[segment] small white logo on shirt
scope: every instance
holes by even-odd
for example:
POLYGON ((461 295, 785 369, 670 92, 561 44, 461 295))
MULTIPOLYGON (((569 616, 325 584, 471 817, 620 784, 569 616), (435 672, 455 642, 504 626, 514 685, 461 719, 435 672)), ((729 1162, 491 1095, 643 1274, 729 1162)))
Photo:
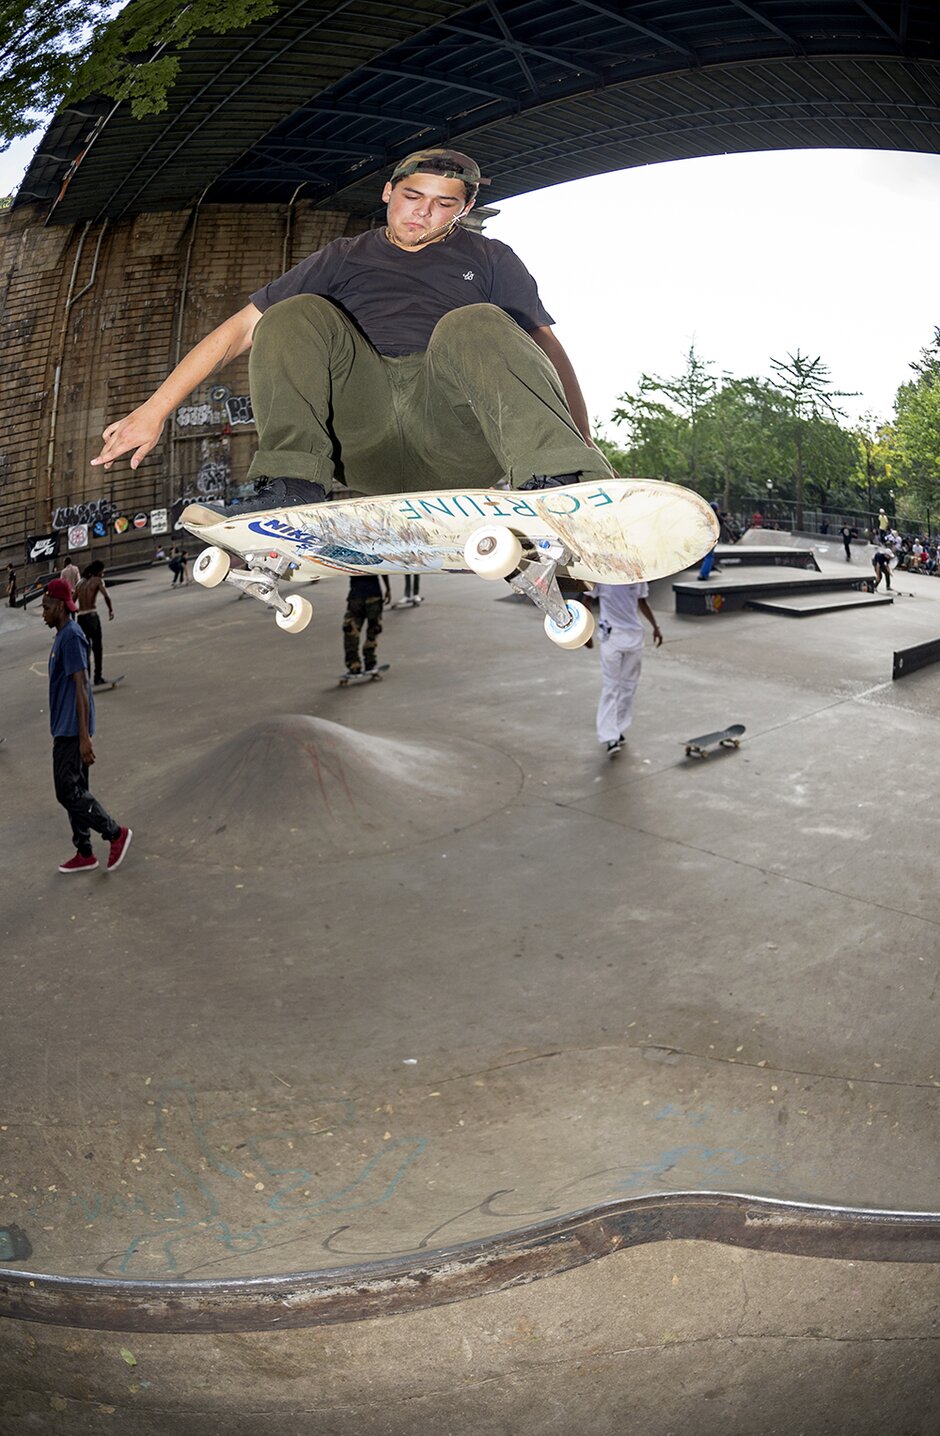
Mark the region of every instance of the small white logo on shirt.
POLYGON ((474 271, 469 270, 463 274, 463 278, 467 281, 472 281, 474 278, 474 271))

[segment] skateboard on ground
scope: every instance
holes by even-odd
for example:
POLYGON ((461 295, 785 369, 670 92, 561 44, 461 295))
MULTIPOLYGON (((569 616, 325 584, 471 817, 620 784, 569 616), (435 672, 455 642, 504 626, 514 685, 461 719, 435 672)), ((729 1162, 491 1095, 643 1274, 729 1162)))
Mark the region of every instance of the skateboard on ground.
POLYGON ((578 648, 589 640, 595 623, 590 610, 576 599, 564 600, 555 575, 616 585, 660 578, 698 563, 717 541, 718 524, 710 505, 692 490, 660 481, 610 478, 539 491, 449 490, 397 494, 224 515, 203 504, 190 504, 180 513, 180 526, 210 545, 194 560, 193 578, 209 588, 227 581, 276 609, 276 623, 287 632, 301 632, 313 616, 310 601, 298 594, 282 595, 277 581, 289 578, 309 579, 330 574, 416 574, 471 571, 488 580, 506 580, 513 589, 531 599, 544 614, 546 635, 562 648, 578 648), (231 567, 232 553, 244 560, 246 568, 231 567))
POLYGON ((703 759, 708 758, 710 749, 727 748, 739 748, 740 740, 745 731, 745 725, 736 724, 719 731, 685 741, 685 756, 703 759))
POLYGON ((92 687, 95 694, 114 689, 124 681, 126 675, 120 675, 116 678, 107 680, 100 684, 94 684, 92 687))
POLYGON ((347 671, 339 677, 339 686, 344 687, 359 682, 369 682, 382 681, 382 676, 390 668, 388 663, 379 665, 374 669, 357 672, 347 671))

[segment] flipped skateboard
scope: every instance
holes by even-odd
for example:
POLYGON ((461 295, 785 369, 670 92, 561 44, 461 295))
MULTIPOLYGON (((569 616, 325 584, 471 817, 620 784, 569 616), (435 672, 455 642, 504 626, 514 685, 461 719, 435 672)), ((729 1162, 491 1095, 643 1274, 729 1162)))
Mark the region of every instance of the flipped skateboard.
POLYGON ((106 680, 102 683, 93 685, 93 691, 95 694, 114 689, 124 681, 126 675, 120 675, 113 679, 106 680))
POLYGON ((338 678, 339 686, 344 687, 359 682, 369 682, 382 681, 383 674, 389 669, 390 664, 379 664, 375 669, 356 672, 347 671, 338 678))
POLYGON ((719 731, 685 741, 685 756, 703 759, 708 758, 710 750, 722 748, 729 749, 739 747, 741 738, 745 731, 745 725, 736 724, 719 731))
POLYGON ((287 578, 309 579, 330 574, 415 574, 472 571, 485 580, 506 580, 515 591, 531 599, 544 614, 546 634, 562 648, 580 648, 591 636, 595 622, 587 606, 561 595, 556 574, 592 583, 626 584, 663 577, 698 563, 717 541, 718 524, 710 505, 692 490, 660 481, 610 478, 539 491, 461 490, 425 491, 223 515, 203 504, 190 504, 181 512, 179 525, 209 545, 193 564, 193 578, 210 588, 227 581, 276 609, 276 623, 289 633, 304 630, 313 614, 310 602, 299 594, 282 595, 277 581, 287 578), (232 568, 230 554, 241 556, 247 568, 232 568))

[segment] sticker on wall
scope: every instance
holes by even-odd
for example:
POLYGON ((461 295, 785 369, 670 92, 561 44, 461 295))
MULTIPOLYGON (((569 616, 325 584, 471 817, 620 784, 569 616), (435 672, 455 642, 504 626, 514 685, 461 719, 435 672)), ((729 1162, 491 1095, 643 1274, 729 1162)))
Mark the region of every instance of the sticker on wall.
POLYGON ((133 519, 133 526, 135 530, 141 530, 147 527, 148 521, 148 515, 144 512, 138 512, 133 519))
POLYGON ((150 512, 150 526, 152 534, 156 535, 168 532, 168 514, 166 509, 155 509, 150 512))
POLYGON ((113 529, 116 534, 121 535, 125 533, 130 527, 130 521, 126 515, 118 515, 113 521, 113 529))
POLYGON ((91 531, 93 536, 97 538, 102 538, 106 537, 108 532, 107 524, 103 519, 98 519, 93 523, 91 531))
POLYGON ((54 532, 46 534, 30 536, 26 541, 26 562, 30 563, 55 558, 58 546, 58 532, 54 532))
POLYGON ((89 544, 89 526, 86 524, 77 524, 68 528, 68 550, 77 550, 87 548, 89 544))

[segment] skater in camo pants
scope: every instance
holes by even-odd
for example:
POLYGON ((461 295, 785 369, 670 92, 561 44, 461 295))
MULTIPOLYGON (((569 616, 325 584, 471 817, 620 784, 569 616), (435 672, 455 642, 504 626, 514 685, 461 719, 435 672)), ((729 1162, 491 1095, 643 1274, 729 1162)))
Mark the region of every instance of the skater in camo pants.
POLYGON ((352 674, 375 669, 377 642, 382 629, 381 616, 383 606, 390 604, 391 592, 388 577, 383 575, 384 599, 378 576, 373 575, 355 575, 351 579, 343 625, 345 659, 347 672, 352 674), (360 634, 365 623, 366 635, 360 659, 360 634))

